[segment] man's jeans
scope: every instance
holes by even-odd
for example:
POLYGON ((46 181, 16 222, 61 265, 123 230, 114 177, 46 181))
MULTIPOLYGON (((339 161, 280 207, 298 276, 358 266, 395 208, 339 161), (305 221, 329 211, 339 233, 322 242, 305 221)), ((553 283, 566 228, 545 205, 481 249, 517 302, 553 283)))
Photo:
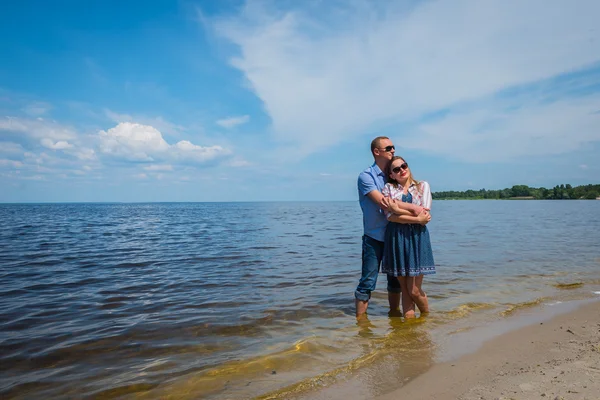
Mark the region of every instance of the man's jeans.
MULTIPOLYGON (((362 275, 355 293, 355 298, 362 301, 369 301, 371 296, 371 292, 375 290, 379 269, 383 255, 384 243, 374 239, 368 236, 364 235, 362 239, 362 275)), ((392 276, 387 276, 387 291, 393 293, 400 293, 401 289, 397 278, 392 276)))

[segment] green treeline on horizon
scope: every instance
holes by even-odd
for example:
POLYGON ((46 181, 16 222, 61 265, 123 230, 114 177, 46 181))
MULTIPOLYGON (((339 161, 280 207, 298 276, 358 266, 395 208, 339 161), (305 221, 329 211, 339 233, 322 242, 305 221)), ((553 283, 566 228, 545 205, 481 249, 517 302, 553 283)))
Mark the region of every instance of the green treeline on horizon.
POLYGON ((516 185, 511 188, 507 188, 499 190, 490 190, 482 189, 478 190, 456 191, 441 191, 432 193, 433 199, 500 199, 523 198, 530 198, 542 200, 567 199, 596 199, 600 194, 600 184, 596 185, 591 184, 573 187, 569 184, 560 184, 551 189, 547 189, 543 187, 536 188, 525 185, 516 185))

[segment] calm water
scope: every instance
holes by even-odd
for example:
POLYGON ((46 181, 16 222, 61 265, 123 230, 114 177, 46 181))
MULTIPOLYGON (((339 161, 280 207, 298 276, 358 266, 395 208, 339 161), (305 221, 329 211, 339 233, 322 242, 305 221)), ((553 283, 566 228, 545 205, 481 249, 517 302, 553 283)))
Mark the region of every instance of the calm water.
POLYGON ((524 307, 589 297, 600 288, 600 201, 436 201, 430 230, 439 273, 424 280, 433 313, 426 318, 408 322, 388 316, 384 276, 369 309, 370 320, 357 325, 353 315, 353 294, 360 272, 361 211, 357 203, 225 203, 0 205, 0 398, 167 398, 317 398, 331 388, 359 381, 352 393, 355 398, 367 398, 392 389, 434 363, 444 337, 490 321, 505 318, 524 307))

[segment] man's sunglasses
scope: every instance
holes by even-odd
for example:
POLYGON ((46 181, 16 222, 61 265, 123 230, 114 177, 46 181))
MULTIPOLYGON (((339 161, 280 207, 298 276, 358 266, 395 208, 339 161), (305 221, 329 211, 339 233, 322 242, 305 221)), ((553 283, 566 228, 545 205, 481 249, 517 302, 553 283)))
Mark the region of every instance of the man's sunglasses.
POLYGON ((394 173, 398 173, 402 170, 404 170, 408 168, 408 164, 405 162, 399 166, 392 169, 393 174, 394 173))
POLYGON ((393 145, 389 145, 391 146, 387 146, 384 148, 379 148, 380 150, 384 150, 386 152, 392 152, 390 151, 395 150, 395 146, 393 145))

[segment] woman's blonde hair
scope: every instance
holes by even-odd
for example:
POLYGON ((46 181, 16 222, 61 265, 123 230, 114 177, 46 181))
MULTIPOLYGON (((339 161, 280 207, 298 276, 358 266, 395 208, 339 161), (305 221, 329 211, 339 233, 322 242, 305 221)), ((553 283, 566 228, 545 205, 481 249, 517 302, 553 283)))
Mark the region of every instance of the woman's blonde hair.
MULTIPOLYGON (((392 166, 393 162, 397 160, 402 160, 406 164, 406 160, 400 156, 393 156, 386 168, 386 175, 387 181, 396 187, 400 184, 394 179, 390 177, 392 170, 392 166)), ((411 171, 409 166, 409 175, 407 181, 407 186, 410 187, 410 185, 414 183, 419 191, 421 190, 421 186, 420 182, 414 179, 411 171)))

